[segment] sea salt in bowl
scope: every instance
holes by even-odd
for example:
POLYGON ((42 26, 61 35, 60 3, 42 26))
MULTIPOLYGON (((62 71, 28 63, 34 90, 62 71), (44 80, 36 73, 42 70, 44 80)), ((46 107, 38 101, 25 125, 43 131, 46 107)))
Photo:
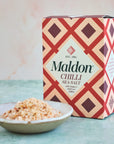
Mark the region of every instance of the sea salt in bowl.
MULTIPOLYGON (((63 114, 59 117, 46 119, 42 120, 30 121, 25 121, 9 120, 1 118, 0 119, 0 126, 1 126, 8 130, 9 131, 19 133, 39 133, 49 131, 54 129, 64 122, 68 117, 70 117, 73 111, 73 109, 70 105, 63 103, 50 101, 46 101, 47 103, 55 109, 61 112, 63 114)), ((15 106, 16 103, 7 103, 3 104, 0 104, 0 115, 1 115, 5 112, 11 109, 15 106)))

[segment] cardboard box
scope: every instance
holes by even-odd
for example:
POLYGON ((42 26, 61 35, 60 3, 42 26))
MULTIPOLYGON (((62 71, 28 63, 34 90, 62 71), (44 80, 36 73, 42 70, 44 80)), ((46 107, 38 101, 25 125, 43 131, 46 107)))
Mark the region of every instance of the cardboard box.
POLYGON ((42 32, 43 40, 43 77, 44 95, 44 99, 47 100, 60 101, 58 102, 68 103, 72 106, 74 110, 73 115, 75 116, 95 118, 102 119, 114 112, 114 18, 107 16, 92 16, 76 17, 58 16, 52 17, 47 17, 43 19, 43 28, 42 32))

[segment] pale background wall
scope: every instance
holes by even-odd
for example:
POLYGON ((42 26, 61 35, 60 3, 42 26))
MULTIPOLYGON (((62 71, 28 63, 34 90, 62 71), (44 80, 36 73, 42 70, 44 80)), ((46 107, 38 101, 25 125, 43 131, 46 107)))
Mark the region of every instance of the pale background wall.
POLYGON ((42 51, 41 26, 42 18, 43 16, 56 15, 84 15, 91 14, 89 15, 96 14, 108 14, 114 16, 114 0, 0 0, 0 80, 14 79, 25 79, 23 80, 30 79, 42 79, 42 51))

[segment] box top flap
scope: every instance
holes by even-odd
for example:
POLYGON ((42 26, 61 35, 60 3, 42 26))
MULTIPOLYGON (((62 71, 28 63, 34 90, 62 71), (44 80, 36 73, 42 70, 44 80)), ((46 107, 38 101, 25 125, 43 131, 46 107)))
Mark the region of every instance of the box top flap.
POLYGON ((59 16, 55 15, 57 16, 48 16, 43 18, 72 18, 70 19, 75 18, 114 18, 114 17, 107 15, 91 15, 77 16, 64 16, 66 15, 61 16, 63 15, 59 16))

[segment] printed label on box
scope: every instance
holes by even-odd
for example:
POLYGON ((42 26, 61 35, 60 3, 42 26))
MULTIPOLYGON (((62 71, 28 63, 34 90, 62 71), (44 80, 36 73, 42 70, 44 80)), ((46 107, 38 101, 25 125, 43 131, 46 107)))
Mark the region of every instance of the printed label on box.
POLYGON ((95 63, 90 59, 76 43, 73 39, 70 39, 52 59, 50 60, 46 66, 47 68, 51 73, 57 80, 62 86, 69 94, 71 96, 75 94, 84 84, 85 83, 96 73, 99 69, 95 63))

